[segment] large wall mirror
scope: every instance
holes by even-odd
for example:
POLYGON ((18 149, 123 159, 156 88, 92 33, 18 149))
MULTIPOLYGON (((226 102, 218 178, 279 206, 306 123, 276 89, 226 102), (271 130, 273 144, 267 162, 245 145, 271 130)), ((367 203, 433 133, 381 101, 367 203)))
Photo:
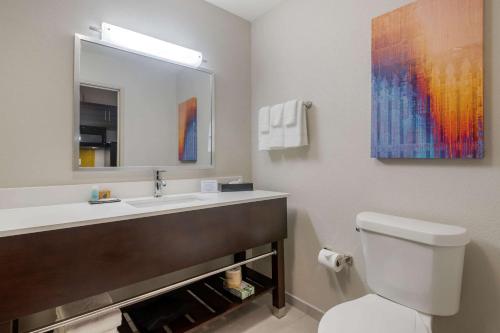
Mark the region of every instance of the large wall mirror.
POLYGON ((209 168, 213 166, 214 143, 212 137, 214 126, 214 74, 209 70, 187 67, 131 52, 101 41, 77 35, 75 39, 75 111, 74 164, 76 169, 106 169, 140 167, 176 167, 209 168))

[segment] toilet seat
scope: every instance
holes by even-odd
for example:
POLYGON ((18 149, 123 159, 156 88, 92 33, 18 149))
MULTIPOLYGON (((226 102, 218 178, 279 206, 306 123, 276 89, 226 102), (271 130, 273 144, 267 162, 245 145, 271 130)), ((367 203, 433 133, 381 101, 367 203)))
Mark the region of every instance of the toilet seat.
POLYGON ((339 332, 346 333, 431 333, 431 317, 373 294, 359 298, 359 299, 341 304, 327 311, 321 320, 319 326, 318 333, 335 333, 339 332))

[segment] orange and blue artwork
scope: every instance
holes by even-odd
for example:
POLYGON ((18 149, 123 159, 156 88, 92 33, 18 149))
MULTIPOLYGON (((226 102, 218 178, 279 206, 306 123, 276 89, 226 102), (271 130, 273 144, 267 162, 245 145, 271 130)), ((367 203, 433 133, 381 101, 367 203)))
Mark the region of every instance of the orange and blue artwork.
POLYGON ((178 136, 178 155, 179 161, 186 162, 197 162, 197 98, 194 97, 178 105, 179 109, 178 125, 179 129, 178 136))
POLYGON ((483 0, 419 0, 372 20, 372 121, 371 154, 373 158, 480 159, 484 157, 484 125, 483 92, 484 71, 483 64, 483 0))

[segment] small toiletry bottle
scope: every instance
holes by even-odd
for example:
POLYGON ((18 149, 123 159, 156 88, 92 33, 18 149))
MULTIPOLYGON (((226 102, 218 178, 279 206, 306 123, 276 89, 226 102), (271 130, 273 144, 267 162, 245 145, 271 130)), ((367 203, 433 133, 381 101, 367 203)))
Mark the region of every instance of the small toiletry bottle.
POLYGON ((98 197, 99 201, 101 199, 107 199, 111 198, 111 191, 107 189, 103 189, 98 192, 98 197))
POLYGON ((99 187, 97 185, 93 185, 95 186, 92 186, 91 193, 91 201, 95 201, 99 200, 99 187))

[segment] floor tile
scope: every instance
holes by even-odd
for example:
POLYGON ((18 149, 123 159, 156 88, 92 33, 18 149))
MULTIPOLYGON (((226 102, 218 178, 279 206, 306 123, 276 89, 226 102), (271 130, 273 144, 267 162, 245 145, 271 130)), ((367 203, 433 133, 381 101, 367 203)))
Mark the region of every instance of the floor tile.
POLYGON ((244 306, 239 309, 197 329, 194 333, 282 333, 286 332, 295 333, 317 333, 318 321, 293 306, 287 305, 287 312, 286 316, 280 319, 273 317, 270 306, 271 302, 270 298, 264 297, 244 306))

